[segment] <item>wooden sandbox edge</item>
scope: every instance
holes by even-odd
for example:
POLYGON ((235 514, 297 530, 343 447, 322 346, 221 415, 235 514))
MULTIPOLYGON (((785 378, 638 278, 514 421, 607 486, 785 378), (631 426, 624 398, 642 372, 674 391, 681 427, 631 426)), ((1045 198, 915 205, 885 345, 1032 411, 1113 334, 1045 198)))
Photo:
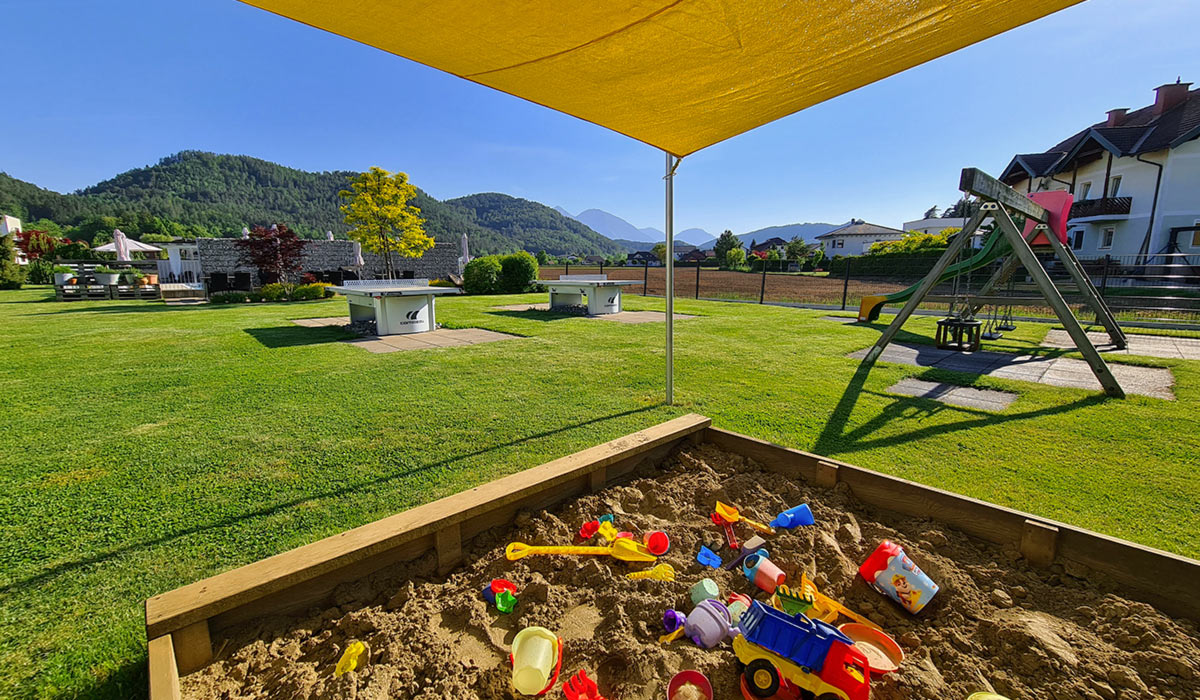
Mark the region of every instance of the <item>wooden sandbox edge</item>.
POLYGON ((845 482, 857 499, 869 505, 912 517, 929 518, 986 541, 1016 548, 1030 564, 1043 567, 1058 563, 1070 568, 1076 565, 1099 572, 1125 588, 1123 595, 1149 603, 1173 616, 1200 621, 1200 561, 924 485, 806 452, 709 426, 702 439, 755 460, 774 472, 827 487, 845 482))
POLYGON ((492 527, 509 523, 520 509, 549 507, 578 495, 603 488, 608 482, 624 477, 644 461, 661 459, 683 440, 697 441, 712 421, 704 416, 689 414, 631 434, 321 540, 146 599, 146 626, 150 658, 151 700, 179 698, 178 677, 208 665, 213 655, 210 632, 241 620, 303 608, 326 599, 337 585, 435 549, 439 570, 447 571, 461 562, 463 541, 492 527))

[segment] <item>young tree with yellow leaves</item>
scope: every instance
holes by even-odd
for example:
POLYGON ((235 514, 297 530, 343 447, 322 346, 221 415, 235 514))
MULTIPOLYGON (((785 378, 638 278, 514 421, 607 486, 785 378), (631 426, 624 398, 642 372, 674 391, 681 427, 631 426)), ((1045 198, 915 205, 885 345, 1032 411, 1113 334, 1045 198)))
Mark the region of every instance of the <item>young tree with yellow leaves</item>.
POLYGON ((408 182, 408 176, 402 172, 392 173, 373 165, 369 170, 349 179, 351 189, 339 191, 339 196, 348 201, 340 207, 345 222, 353 227, 347 234, 353 239, 360 242, 364 248, 383 256, 385 276, 389 279, 395 279, 395 269, 391 255, 393 251, 404 257, 419 257, 434 245, 434 240, 424 232, 420 209, 408 203, 416 196, 416 188, 408 182))

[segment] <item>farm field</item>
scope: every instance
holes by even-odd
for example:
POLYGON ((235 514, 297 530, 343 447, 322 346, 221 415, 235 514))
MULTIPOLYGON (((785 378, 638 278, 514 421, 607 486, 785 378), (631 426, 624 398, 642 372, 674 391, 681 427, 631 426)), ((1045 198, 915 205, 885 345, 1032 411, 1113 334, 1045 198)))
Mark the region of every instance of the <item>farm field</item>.
MULTIPOLYGON (((0 531, 0 698, 144 698, 146 685, 141 601, 146 597, 690 412, 708 415, 719 426, 1193 557, 1200 555, 1200 436, 1194 426, 1200 399, 1200 362, 1126 356, 1109 361, 1168 367, 1174 372, 1176 401, 1134 397, 1118 402, 1090 392, 991 378, 979 378, 975 385, 1017 392, 1020 397, 1002 413, 985 413, 887 393, 887 388, 906 376, 969 384, 971 375, 882 363, 867 375, 846 354, 871 345, 881 327, 846 326, 819 319, 826 311, 678 299, 677 310, 698 318, 676 322, 676 406, 662 406, 663 323, 631 325, 554 314, 497 310, 497 305, 545 301, 545 294, 439 300, 438 319, 449 328, 475 327, 522 336, 500 343, 376 355, 340 342, 347 337, 339 328, 302 328, 290 320, 345 314, 344 299, 277 305, 167 307, 155 302, 52 302, 47 288, 0 293, 0 392, 0 531)), ((1034 351, 1051 324, 1024 324, 988 349, 1034 351)), ((928 342, 936 319, 916 318, 898 340, 928 342)), ((663 300, 626 295, 626 309, 662 310, 663 300)), ((1077 355, 1043 348, 1042 354, 1077 355)))

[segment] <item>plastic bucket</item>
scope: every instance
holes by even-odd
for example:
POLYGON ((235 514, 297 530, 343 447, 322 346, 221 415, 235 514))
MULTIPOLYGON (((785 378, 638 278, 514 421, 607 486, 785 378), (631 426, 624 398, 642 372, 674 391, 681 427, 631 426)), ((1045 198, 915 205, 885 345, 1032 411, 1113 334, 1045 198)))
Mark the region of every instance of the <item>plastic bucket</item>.
POLYGON ((859 573, 874 589, 898 602, 911 613, 918 613, 938 592, 939 586, 931 579, 910 559, 902 548, 891 541, 884 540, 859 568, 859 573))
POLYGON ((549 683, 556 666, 558 651, 558 639, 553 633, 543 627, 529 627, 520 631, 513 640, 512 649, 513 670, 512 675, 512 684, 519 693, 526 695, 535 695, 542 692, 549 683))
POLYGON ((644 534, 643 541, 649 551, 656 556, 660 556, 664 554, 669 550, 670 542, 668 535, 664 532, 660 531, 651 531, 644 534))
POLYGON ((760 550, 749 555, 743 560, 743 572, 747 578, 763 591, 773 594, 778 586, 786 581, 786 574, 765 556, 765 550, 760 550))
POLYGON ((712 700, 713 696, 713 690, 710 682, 704 674, 694 670, 686 670, 678 673, 672 677, 667 686, 667 700, 671 700, 677 691, 685 685, 690 684, 700 689, 700 690, 708 700, 712 700))

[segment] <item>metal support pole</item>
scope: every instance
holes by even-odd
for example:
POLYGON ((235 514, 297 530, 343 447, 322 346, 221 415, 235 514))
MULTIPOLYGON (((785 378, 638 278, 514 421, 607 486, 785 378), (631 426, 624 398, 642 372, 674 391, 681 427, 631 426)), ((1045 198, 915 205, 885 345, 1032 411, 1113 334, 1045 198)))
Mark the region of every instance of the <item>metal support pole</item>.
POLYGON ((701 268, 700 262, 697 262, 696 267, 695 292, 695 298, 699 299, 700 280, 700 276, 701 268))
POLYGON ((570 265, 569 261, 565 263, 565 269, 564 274, 569 275, 569 269, 570 265))
POLYGON ((647 283, 648 285, 648 260, 644 260, 644 267, 643 290, 643 297, 648 295, 647 283))
POLYGON ((847 310, 848 285, 850 280, 851 268, 851 262, 853 258, 846 258, 846 262, 841 306, 841 310, 847 310))
POLYGON ((674 290, 674 250, 673 211, 673 177, 680 161, 669 153, 665 152, 665 224, 666 246, 666 346, 665 361, 666 369, 665 402, 668 406, 673 404, 673 322, 674 290))
POLYGON ((603 260, 600 264, 600 274, 603 275, 604 273, 604 264, 603 260))

